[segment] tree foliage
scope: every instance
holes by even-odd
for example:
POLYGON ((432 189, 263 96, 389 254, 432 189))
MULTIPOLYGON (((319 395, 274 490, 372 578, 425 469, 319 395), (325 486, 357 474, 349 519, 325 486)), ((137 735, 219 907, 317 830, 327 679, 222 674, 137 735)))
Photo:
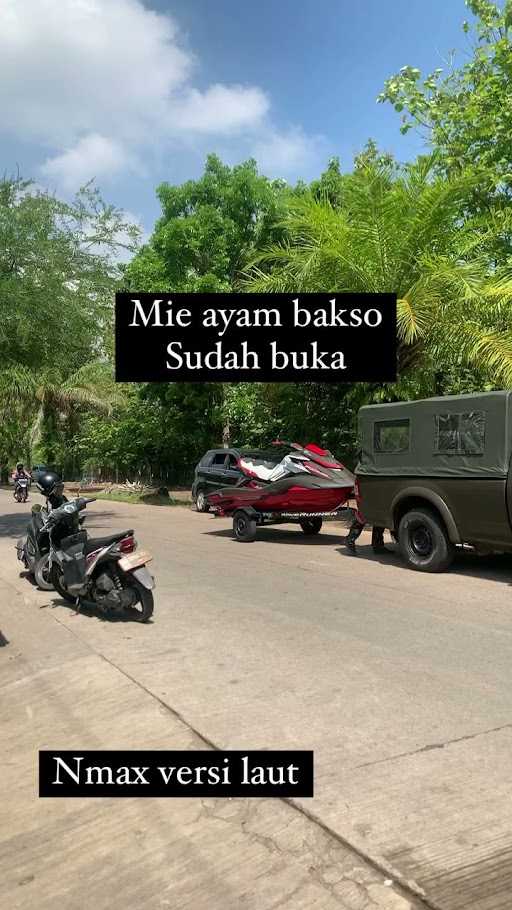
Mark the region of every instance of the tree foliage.
POLYGON ((235 277, 248 253, 268 241, 273 234, 279 214, 283 212, 285 193, 282 181, 272 181, 258 174, 256 161, 250 160, 232 168, 223 164, 217 156, 211 154, 207 159, 204 174, 177 187, 164 182, 156 191, 162 207, 162 214, 149 241, 128 266, 126 276, 129 286, 141 291, 166 290, 193 292, 207 291, 218 292, 231 290, 235 277))
POLYGON ((501 6, 487 0, 466 0, 466 5, 474 18, 462 24, 469 47, 468 59, 458 67, 454 55, 448 67, 439 67, 425 77, 417 67, 407 65, 386 81, 383 92, 378 96, 378 102, 390 102, 401 116, 401 132, 405 133, 414 128, 422 134, 435 152, 438 172, 448 176, 464 172, 473 172, 477 178, 469 204, 473 210, 481 212, 495 211, 495 257, 503 263, 511 253, 512 237, 509 220, 505 216, 512 197, 512 108, 510 101, 512 94, 512 0, 501 6))
MULTIPOLYGON (((210 155, 203 176, 179 186, 164 184, 157 190, 163 211, 149 240, 124 268, 116 262, 116 249, 135 240, 121 213, 104 204, 91 186, 80 193, 73 203, 64 203, 22 181, 3 181, 0 190, 0 459, 35 458, 65 466, 65 471, 96 470, 121 479, 141 472, 174 483, 186 482, 205 449, 228 442, 237 445, 264 445, 277 436, 315 441, 339 453, 352 466, 356 455, 355 424, 358 409, 363 403, 491 388, 512 382, 512 337, 510 326, 512 286, 508 249, 512 217, 503 202, 509 190, 501 156, 488 156, 484 143, 473 145, 474 160, 453 167, 441 138, 441 114, 429 124, 435 152, 403 167, 370 140, 347 173, 335 157, 313 184, 291 187, 260 175, 253 160, 231 168, 210 155), (398 293, 400 381, 393 386, 304 383, 161 383, 116 387, 112 379, 112 293, 119 287, 142 291, 238 291, 321 292, 387 291, 398 293)), ((489 29, 497 27, 493 4, 479 4, 483 46, 489 45, 489 29)), ((401 73, 395 102, 405 90, 434 93, 435 88, 418 86, 419 76, 401 73)), ((451 110, 453 86, 438 81, 440 112, 451 110)))
POLYGON ((269 246, 254 257, 246 272, 246 289, 263 292, 393 292, 398 294, 399 365, 401 373, 438 364, 481 365, 496 382, 512 382, 512 336, 509 332, 512 290, 512 277, 508 269, 497 270, 492 263, 492 229, 477 217, 464 217, 465 205, 476 182, 473 174, 443 177, 433 175, 435 158, 425 159, 398 172, 395 163, 371 157, 343 181, 342 201, 335 204, 310 194, 292 200, 284 223, 285 241, 269 246))
POLYGON ((71 202, 63 202, 26 180, 4 178, 0 183, 0 412, 0 451, 4 460, 29 459, 37 449, 41 457, 51 460, 64 423, 77 408, 104 408, 116 398, 109 365, 104 361, 112 348, 113 293, 122 278, 117 256, 121 249, 131 251, 136 245, 139 230, 125 220, 121 212, 105 203, 93 185, 85 186, 71 202))

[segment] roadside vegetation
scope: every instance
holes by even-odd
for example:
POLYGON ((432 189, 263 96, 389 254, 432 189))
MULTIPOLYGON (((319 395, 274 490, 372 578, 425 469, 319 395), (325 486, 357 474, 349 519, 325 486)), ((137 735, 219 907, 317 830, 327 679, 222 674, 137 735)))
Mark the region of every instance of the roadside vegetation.
POLYGON ((138 493, 114 491, 109 492, 95 492, 93 496, 97 499, 132 504, 141 504, 157 506, 191 506, 191 500, 185 491, 179 496, 166 496, 155 493, 142 494, 138 493))
POLYGON ((208 447, 225 443, 259 445, 280 435, 318 441, 350 462, 356 457, 355 416, 363 403, 512 386, 512 1, 499 6, 486 0, 466 0, 473 22, 461 24, 471 48, 447 69, 424 75, 410 64, 388 79, 377 100, 394 106, 403 132, 418 129, 426 139, 425 153, 414 162, 400 163, 370 141, 352 163, 332 159, 315 182, 291 186, 260 174, 255 160, 230 168, 211 154, 201 178, 176 186, 164 183, 156 189, 162 212, 147 243, 140 245, 137 230, 89 184, 68 204, 19 178, 0 180, 0 465, 17 462, 54 464, 70 479, 90 474, 110 481, 139 478, 170 486, 188 483, 195 462, 208 447), (147 291, 397 291, 399 299, 399 382, 392 386, 297 384, 113 384, 112 304, 115 289, 147 291))

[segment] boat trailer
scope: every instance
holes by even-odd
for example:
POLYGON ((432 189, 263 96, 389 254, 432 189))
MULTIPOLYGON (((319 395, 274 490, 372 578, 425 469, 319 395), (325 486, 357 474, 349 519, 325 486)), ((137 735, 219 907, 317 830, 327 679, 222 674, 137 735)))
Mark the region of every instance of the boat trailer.
MULTIPOLYGON (((243 506, 236 509, 233 514, 233 532, 235 539, 241 542, 252 542, 256 537, 258 526, 291 523, 299 524, 305 536, 312 536, 318 534, 322 527, 324 518, 333 519, 338 518, 346 521, 353 517, 353 510, 346 506, 341 506, 335 510, 324 512, 258 511, 251 506, 243 506)), ((215 513, 219 516, 226 515, 221 509, 215 513)))

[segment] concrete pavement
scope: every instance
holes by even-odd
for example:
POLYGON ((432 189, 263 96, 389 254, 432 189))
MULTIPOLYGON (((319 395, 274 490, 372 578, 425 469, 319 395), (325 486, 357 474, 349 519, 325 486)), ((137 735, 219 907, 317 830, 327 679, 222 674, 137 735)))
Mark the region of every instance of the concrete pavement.
MULTIPOLYGON (((512 904, 512 814, 509 786, 512 738, 510 568, 508 561, 462 559, 449 574, 428 577, 406 570, 395 556, 371 558, 367 538, 356 559, 339 547, 340 529, 333 525, 314 539, 306 539, 293 526, 263 529, 252 545, 233 542, 228 521, 182 509, 99 502, 90 507, 89 530, 103 533, 133 526, 143 546, 154 551, 157 582, 155 623, 144 627, 102 622, 95 616, 77 615, 54 597, 33 590, 20 575, 12 544, 25 523, 28 506, 16 506, 7 493, 0 493, 0 572, 17 606, 2 600, 0 628, 10 643, 0 655, 20 653, 7 670, 8 690, 23 693, 12 720, 13 739, 8 760, 20 749, 27 775, 42 737, 47 746, 117 747, 176 747, 175 736, 199 736, 222 748, 313 748, 315 752, 315 798, 299 804, 300 812, 277 801, 268 801, 268 830, 288 830, 292 816, 307 827, 298 838, 327 837, 319 850, 347 850, 339 840, 355 848, 346 855, 379 891, 369 896, 366 884, 350 893, 318 891, 318 907, 342 906, 408 906, 407 899, 383 882, 392 877, 408 882, 442 910, 504 910, 512 904), (37 703, 38 725, 23 733, 24 704, 37 703), (157 725, 162 710, 185 729, 157 725), (94 679, 91 699, 84 697, 84 679, 94 679), (49 694, 40 689, 38 679, 53 680, 49 694), (377 862, 382 874, 363 863, 364 855, 377 862), (129 725, 130 714, 150 721, 129 725), (100 708, 102 690, 108 707, 100 708), (293 813, 281 822, 281 812, 293 813)), ((275 870, 266 865, 252 886, 252 905, 237 884, 223 904, 214 892, 204 897, 204 907, 234 907, 315 906, 308 890, 319 876, 299 880, 288 856, 283 862, 291 877, 270 887, 275 870), (270 890, 259 892, 263 879, 270 890)), ((132 801, 147 820, 163 817, 177 827, 176 843, 201 841, 204 817, 192 833, 176 810, 186 802, 198 813, 192 801, 132 801)), ((168 886, 173 907, 200 907, 204 887, 189 883, 196 900, 186 904, 172 872, 168 886)), ((204 852, 207 867, 225 869, 217 835, 204 852)), ((66 809, 50 809, 75 824, 73 802, 66 809)), ((35 867, 41 862, 40 829, 34 834, 35 867)), ((297 853, 292 841, 292 851, 303 874, 309 860, 297 853)), ((232 809, 239 836, 245 809, 232 809)), ((125 801, 97 801, 112 806, 121 818, 125 801)), ((25 790, 21 802, 33 809, 33 791, 25 790)), ((218 801, 213 814, 228 812, 230 805, 218 801)), ((100 856, 106 849, 99 819, 100 856)), ((127 897, 124 906, 138 907, 137 899, 127 897)), ((163 899, 157 887, 149 901, 163 899)), ((92 813, 92 799, 82 811, 92 813)), ((22 843, 24 821, 17 835, 22 843)))

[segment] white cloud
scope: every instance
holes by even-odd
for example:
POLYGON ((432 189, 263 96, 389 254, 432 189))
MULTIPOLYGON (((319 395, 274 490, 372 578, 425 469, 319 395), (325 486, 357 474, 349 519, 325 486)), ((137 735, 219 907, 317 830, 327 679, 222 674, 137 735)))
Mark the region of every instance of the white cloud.
POLYGON ((179 46, 177 29, 172 19, 149 10, 136 0, 2 0, 0 36, 0 106, 2 110, 2 128, 26 139, 31 137, 49 143, 69 144, 82 134, 90 132, 126 138, 155 126, 166 114, 171 94, 184 85, 191 74, 193 59, 189 53, 179 46))
POLYGON ((269 175, 286 177, 291 174, 302 172, 306 173, 314 171, 327 159, 328 145, 326 139, 321 136, 308 136, 300 127, 285 131, 268 132, 254 143, 253 153, 261 170, 269 175))
POLYGON ((321 143, 298 130, 278 133, 269 120, 270 101, 259 86, 212 84, 200 90, 194 84, 194 75, 198 65, 172 17, 151 10, 138 0, 0 0, 0 133, 46 148, 46 159, 40 169, 43 176, 56 182, 58 188, 73 190, 93 177, 106 181, 120 175, 143 174, 160 157, 192 147, 216 146, 229 141, 230 152, 236 155, 244 148, 255 154, 263 171, 287 174, 313 161, 321 143))
POLYGON ((205 133, 230 132, 245 127, 254 127, 267 113, 269 106, 268 100, 261 90, 255 87, 232 86, 228 87, 216 83, 203 93, 192 88, 183 99, 173 109, 172 118, 180 129, 205 133), (219 118, 222 126, 219 131, 219 118))
POLYGON ((56 181, 65 189, 72 192, 92 178, 109 178, 122 171, 133 170, 137 169, 136 159, 130 154, 116 141, 95 133, 82 137, 74 146, 55 156, 47 159, 41 167, 42 174, 56 181))

